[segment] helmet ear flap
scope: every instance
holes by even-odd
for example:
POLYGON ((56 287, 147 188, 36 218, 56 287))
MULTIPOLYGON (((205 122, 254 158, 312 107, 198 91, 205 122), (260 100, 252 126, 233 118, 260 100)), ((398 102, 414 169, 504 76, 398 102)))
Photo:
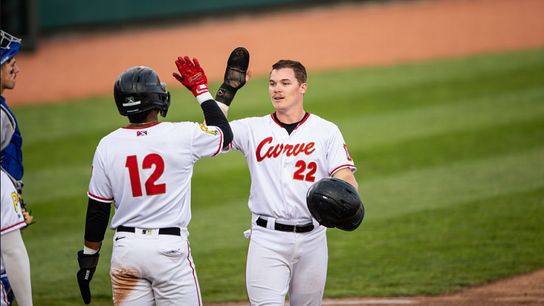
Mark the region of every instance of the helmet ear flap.
POLYGON ((165 92, 167 93, 163 96, 160 97, 163 99, 163 104, 161 108, 160 113, 162 117, 166 117, 170 104, 170 99, 171 97, 169 92, 165 92))

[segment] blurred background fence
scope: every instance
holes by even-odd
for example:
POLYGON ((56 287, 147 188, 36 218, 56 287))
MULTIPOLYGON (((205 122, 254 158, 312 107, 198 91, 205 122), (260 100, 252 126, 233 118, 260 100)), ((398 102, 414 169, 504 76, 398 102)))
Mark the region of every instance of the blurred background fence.
POLYGON ((35 52, 22 52, 17 60, 21 71, 17 86, 24 89, 7 93, 11 105, 59 101, 109 94, 114 80, 120 72, 131 66, 144 65, 152 67, 172 86, 180 85, 166 77, 172 73, 172 60, 182 53, 198 57, 205 66, 210 81, 220 81, 224 72, 224 60, 234 47, 244 46, 252 52, 251 69, 255 77, 269 72, 270 64, 281 58, 291 58, 303 61, 309 70, 342 69, 475 54, 543 47, 544 43, 544 1, 540 0, 332 0, 228 0, 174 1, 115 0, 108 3, 103 0, 90 1, 74 0, 1 0, 2 28, 15 35, 23 38, 23 50, 35 52))
POLYGON ((325 4, 335 4, 341 2, 353 2, 355 1, 321 0, 211 0, 190 1, 168 0, 155 1, 143 0, 96 0, 92 1, 82 0, 1 0, 1 27, 8 32, 23 38, 25 42, 23 50, 30 51, 34 50, 39 46, 39 36, 75 31, 101 29, 109 27, 119 27, 153 23, 193 21, 204 16, 218 16, 235 13, 264 11, 325 4))

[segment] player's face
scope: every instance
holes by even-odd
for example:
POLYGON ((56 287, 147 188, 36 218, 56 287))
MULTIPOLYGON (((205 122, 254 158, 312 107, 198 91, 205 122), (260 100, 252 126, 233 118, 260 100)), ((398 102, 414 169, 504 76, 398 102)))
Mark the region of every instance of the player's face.
POLYGON ((1 87, 2 91, 5 89, 12 89, 15 87, 16 83, 16 77, 20 70, 16 64, 16 62, 15 58, 11 58, 11 59, 4 63, 1 67, 1 87))
POLYGON ((291 110, 298 110, 303 108, 303 97, 307 87, 306 83, 300 84, 296 78, 293 69, 289 68, 284 68, 271 71, 269 81, 269 93, 273 105, 277 112, 287 112, 291 110))

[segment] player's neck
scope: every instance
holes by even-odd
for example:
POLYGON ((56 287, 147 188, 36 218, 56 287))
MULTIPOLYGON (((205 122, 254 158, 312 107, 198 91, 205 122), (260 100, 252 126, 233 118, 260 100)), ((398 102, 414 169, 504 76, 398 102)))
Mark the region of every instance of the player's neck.
POLYGON ((275 112, 276 116, 277 119, 281 122, 285 124, 290 124, 300 122, 304 117, 306 113, 303 108, 301 108, 294 111, 283 112, 278 110, 275 112))
POLYGON ((157 121, 159 120, 150 120, 152 121, 148 121, 140 123, 129 123, 127 127, 145 127, 153 125, 159 122, 157 121))
POLYGON ((134 128, 134 127, 138 128, 150 126, 154 125, 159 122, 158 121, 158 111, 156 110, 151 110, 147 115, 145 119, 144 118, 142 122, 133 123, 135 122, 129 122, 128 126, 126 127, 130 128, 134 128))

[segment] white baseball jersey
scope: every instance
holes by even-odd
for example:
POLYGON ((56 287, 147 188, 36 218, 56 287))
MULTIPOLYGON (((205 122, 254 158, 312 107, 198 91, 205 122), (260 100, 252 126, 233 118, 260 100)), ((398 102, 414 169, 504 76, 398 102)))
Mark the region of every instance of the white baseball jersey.
POLYGON ((322 298, 326 280, 328 252, 325 227, 319 226, 309 232, 299 233, 275 230, 274 224, 306 224, 310 222, 317 224, 312 218, 306 204, 306 194, 312 184, 325 177, 331 176, 342 168, 356 169, 337 125, 309 113, 290 134, 271 114, 263 117, 247 118, 230 122, 234 137, 232 148, 240 150, 246 158, 251 177, 251 186, 249 204, 253 221, 246 265, 246 283, 248 295, 251 305, 284 306, 287 291, 292 306, 321 305, 322 298), (255 224, 258 216, 268 221, 266 228, 255 224))
POLYGON ((111 221, 111 228, 122 226, 145 228, 154 228, 175 227, 186 228, 191 218, 190 202, 191 198, 191 178, 195 162, 201 158, 218 154, 223 146, 223 136, 220 129, 190 122, 162 122, 146 128, 120 128, 106 136, 101 140, 95 152, 91 179, 88 194, 91 199, 106 203, 115 202, 115 213, 111 221))
MULTIPOLYGON (((1 185, 1 213, 0 217, 1 221, 1 235, 3 235, 13 231, 18 230, 26 226, 26 225, 20 204, 18 192, 7 174, 2 169, 0 181, 1 185)), ((2 259, 0 263, 0 274, 5 273, 2 259)))
POLYGON ((234 137, 231 147, 243 153, 247 162, 251 177, 251 186, 249 202, 249 207, 252 213, 284 220, 310 220, 311 216, 306 204, 306 193, 310 186, 322 178, 331 176, 340 169, 349 168, 355 171, 355 167, 341 133, 336 125, 313 114, 308 114, 290 135, 277 121, 276 123, 273 114, 260 117, 246 118, 230 122, 234 137))
POLYGON ((17 230, 21 228, 26 226, 26 225, 20 204, 18 194, 12 182, 6 173, 2 169, 1 174, 1 234, 3 235, 12 231, 17 230))

